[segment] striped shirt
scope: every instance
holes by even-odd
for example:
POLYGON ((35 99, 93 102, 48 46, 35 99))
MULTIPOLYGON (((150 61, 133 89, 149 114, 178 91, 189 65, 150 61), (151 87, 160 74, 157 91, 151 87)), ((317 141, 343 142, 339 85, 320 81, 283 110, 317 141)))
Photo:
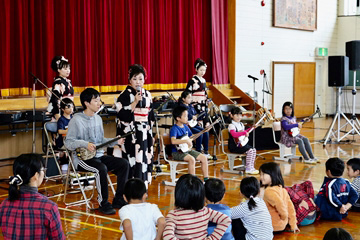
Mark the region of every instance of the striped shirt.
POLYGON ((352 182, 351 185, 355 190, 358 194, 359 195, 359 199, 357 201, 353 206, 354 206, 358 208, 360 208, 360 176, 356 177, 352 182))
POLYGON ((265 203, 261 198, 255 197, 254 199, 256 203, 256 207, 250 211, 248 205, 248 200, 235 207, 231 208, 231 219, 235 219, 240 218, 247 232, 245 236, 247 240, 269 240, 273 239, 273 230, 271 217, 267 207, 265 203))
POLYGON ((217 225, 212 234, 208 236, 208 239, 213 240, 219 240, 223 235, 228 227, 231 223, 231 219, 226 215, 206 207, 205 207, 196 212, 193 210, 176 209, 169 212, 166 218, 166 225, 163 234, 163 240, 174 239, 189 239, 196 240, 205 239, 207 236, 207 230, 209 221, 217 223, 217 225))

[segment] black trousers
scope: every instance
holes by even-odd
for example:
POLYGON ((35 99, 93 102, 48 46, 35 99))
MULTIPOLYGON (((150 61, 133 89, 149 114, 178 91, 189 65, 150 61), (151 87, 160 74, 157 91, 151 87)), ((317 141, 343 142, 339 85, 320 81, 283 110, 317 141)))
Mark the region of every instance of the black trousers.
POLYGON ((98 201, 100 206, 102 206, 108 202, 108 188, 107 175, 109 171, 113 172, 117 177, 117 185, 116 194, 114 199, 122 199, 123 197, 124 185, 128 178, 129 171, 130 165, 129 167, 129 163, 126 159, 110 156, 104 155, 104 156, 84 161, 81 160, 79 161, 78 170, 83 171, 87 171, 95 173, 95 178, 98 195, 98 201))
POLYGON ((235 239, 236 240, 246 240, 246 238, 245 236, 247 232, 246 228, 244 227, 242 222, 240 218, 236 219, 232 219, 232 227, 233 235, 235 239))

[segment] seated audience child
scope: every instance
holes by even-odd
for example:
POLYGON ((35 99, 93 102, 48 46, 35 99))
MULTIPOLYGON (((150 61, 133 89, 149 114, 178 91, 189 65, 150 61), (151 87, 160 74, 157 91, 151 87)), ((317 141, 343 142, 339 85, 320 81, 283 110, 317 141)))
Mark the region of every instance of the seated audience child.
MULTIPOLYGON (((205 200, 208 208, 210 208, 217 211, 225 214, 229 217, 231 217, 231 212, 230 208, 226 205, 220 203, 225 193, 225 186, 222 180, 214 178, 211 178, 205 182, 205 200)), ((231 226, 230 224, 225 233, 221 239, 224 240, 233 240, 234 238, 231 232, 231 226)), ((216 226, 216 224, 212 222, 209 222, 208 228, 207 230, 209 235, 212 234, 216 226)))
POLYGON ((124 188, 124 192, 125 200, 129 203, 123 207, 119 210, 119 214, 121 221, 121 225, 120 229, 124 232, 120 240, 130 239, 155 240, 160 240, 165 226, 165 219, 156 204, 147 203, 146 200, 147 196, 146 187, 144 183, 141 179, 134 178, 127 181, 124 188), (156 230, 156 225, 158 226, 158 230, 156 230))
POLYGON ((40 154, 23 154, 15 159, 13 166, 13 172, 14 176, 10 178, 9 193, 9 197, 2 202, 0 206, 0 224, 2 231, 2 236, 6 239, 65 239, 57 205, 46 197, 38 192, 38 188, 41 184, 45 174, 44 161, 40 154))
POLYGON ((311 181, 306 181, 300 184, 296 184, 291 187, 286 187, 291 200, 293 203, 295 208, 297 221, 297 225, 302 226, 310 225, 315 221, 316 217, 316 212, 317 208, 314 202, 314 191, 313 186, 311 181))
POLYGON ((174 160, 188 161, 188 170, 190 174, 195 174, 195 160, 200 161, 203 175, 205 182, 208 178, 208 162, 207 157, 199 152, 192 150, 192 141, 190 138, 182 140, 180 139, 186 135, 189 137, 193 134, 187 125, 188 119, 188 112, 186 108, 181 106, 176 106, 173 111, 173 116, 175 123, 170 131, 171 143, 173 144, 172 149, 172 156, 174 160), (189 150, 183 153, 182 150, 177 150, 176 145, 180 144, 188 144, 189 150))
POLYGON ((284 181, 278 164, 274 162, 269 162, 261 165, 260 168, 260 173, 261 185, 265 187, 263 199, 264 200, 269 211, 272 219, 272 223, 274 231, 277 232, 284 231, 288 223, 290 226, 292 231, 295 233, 300 231, 296 223, 296 213, 292 202, 287 192, 284 187, 284 181))
MULTIPOLYGON (((317 164, 318 159, 314 157, 310 143, 308 138, 300 134, 293 136, 288 132, 297 127, 301 130, 302 124, 296 122, 296 118, 294 115, 294 110, 292 102, 285 102, 282 107, 282 113, 283 117, 281 119, 281 143, 289 147, 293 145, 297 144, 302 155, 305 163, 312 164, 317 164)), ((307 117, 303 121, 305 122, 310 121, 307 117)))
POLYGON ((273 230, 271 216, 267 208, 265 203, 262 199, 258 197, 260 189, 259 181, 254 177, 246 177, 241 181, 240 186, 240 190, 241 194, 245 197, 246 201, 235 207, 231 208, 231 216, 233 223, 233 230, 234 236, 236 240, 247 240, 251 239, 264 240, 269 240, 273 239, 273 230))
POLYGON ((191 174, 185 174, 179 178, 175 188, 175 210, 170 210, 166 218, 166 224, 163 236, 163 240, 174 239, 190 239, 194 240, 207 239, 221 239, 231 222, 230 218, 224 214, 206 207, 204 207, 205 201, 204 183, 197 177, 191 174), (207 230, 209 221, 216 223, 217 225, 212 234, 208 236, 207 230))
POLYGON ((359 198, 357 202, 351 207, 351 210, 359 212, 360 210, 360 158, 353 158, 347 161, 347 166, 348 174, 349 178, 354 178, 351 184, 351 186, 355 189, 358 194, 359 198))
POLYGON ((327 177, 324 177, 324 181, 315 200, 316 205, 320 208, 321 214, 321 219, 332 220, 341 220, 347 216, 347 212, 350 208, 356 202, 358 198, 358 194, 356 192, 351 186, 349 181, 341 177, 343 173, 345 165, 342 159, 336 158, 329 158, 326 163, 326 173, 327 177))
POLYGON ((242 114, 240 107, 236 107, 231 110, 230 115, 232 119, 232 123, 228 125, 229 134, 230 132, 231 137, 229 137, 228 145, 229 149, 230 152, 242 154, 245 153, 246 155, 246 171, 244 171, 248 174, 253 174, 255 175, 259 173, 259 171, 255 169, 254 164, 256 157, 256 149, 254 148, 248 143, 242 147, 239 141, 239 137, 245 136, 248 137, 250 128, 246 130, 243 124, 242 122, 241 124, 242 114))
POLYGON ((353 240, 352 236, 347 231, 342 228, 332 228, 328 230, 324 236, 323 240, 353 240))

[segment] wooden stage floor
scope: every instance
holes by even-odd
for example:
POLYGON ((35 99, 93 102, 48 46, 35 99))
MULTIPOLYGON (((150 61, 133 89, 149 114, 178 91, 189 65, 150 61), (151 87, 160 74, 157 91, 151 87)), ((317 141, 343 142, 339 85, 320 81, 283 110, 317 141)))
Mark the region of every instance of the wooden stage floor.
MULTIPOLYGON (((297 161, 290 164, 286 162, 278 162, 281 166, 282 171, 286 185, 290 185, 308 180, 312 181, 316 192, 318 191, 325 175, 325 161, 330 157, 338 156, 347 161, 350 157, 359 157, 360 153, 359 149, 360 137, 355 135, 355 143, 337 144, 328 144, 325 149, 318 141, 324 138, 327 129, 330 125, 331 119, 320 118, 304 126, 302 133, 311 140, 315 156, 322 161, 316 165, 310 165, 297 161)), ((44 192, 46 190, 49 198, 58 204, 62 222, 63 229, 68 239, 111 239, 119 239, 123 233, 119 230, 120 222, 118 215, 106 216, 101 214, 97 211, 87 211, 85 205, 70 207, 66 207, 62 201, 63 185, 49 181, 41 186, 39 190, 44 192)), ((287 232, 274 237, 274 239, 287 239, 291 240, 310 239, 322 239, 325 233, 329 228, 336 227, 342 227, 351 233, 355 239, 360 239, 360 213, 350 212, 348 217, 344 220, 340 222, 324 221, 318 221, 310 226, 300 227, 301 232, 297 234, 287 232)), ((222 179, 226 186, 226 193, 222 203, 229 205, 231 207, 238 205, 242 200, 239 194, 239 183, 244 176, 225 173, 221 173, 220 170, 224 165, 227 169, 227 161, 225 155, 218 155, 218 161, 214 167, 210 161, 209 170, 210 177, 216 177, 222 179)), ((149 194, 148 202, 157 204, 164 216, 174 207, 174 197, 173 199, 174 188, 162 185, 163 180, 170 180, 170 176, 158 176, 149 187, 148 196, 149 194)), ((256 169, 263 163, 272 161, 272 157, 279 154, 279 150, 271 151, 259 151, 260 155, 266 158, 265 161, 257 157, 256 164, 256 169)), ((4 161, 0 163, 0 178, 7 178, 11 173, 12 169, 11 165, 12 161, 4 161)), ((0 201, 7 197, 7 190, 0 188, 0 201)), ((81 194, 74 194, 68 197, 74 199, 79 198, 81 194)), ((187 169, 180 166, 180 173, 186 173, 187 169)), ((95 208, 97 206, 96 195, 92 201, 95 208)), ((198 166, 196 172, 201 177, 201 172, 198 166)), ((5 187, 7 185, 1 182, 0 187, 5 187)), ((347 177, 346 169, 343 176, 347 177)), ((353 140, 352 136, 347 139, 353 140)), ((112 198, 111 192, 109 197, 112 198)))

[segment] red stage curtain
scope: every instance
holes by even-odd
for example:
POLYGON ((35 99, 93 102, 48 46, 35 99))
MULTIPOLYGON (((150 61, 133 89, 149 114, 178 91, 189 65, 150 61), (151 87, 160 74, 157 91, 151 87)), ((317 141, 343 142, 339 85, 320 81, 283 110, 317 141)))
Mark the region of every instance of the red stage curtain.
MULTIPOLYGON (((146 84, 152 84, 147 88, 154 89, 175 88, 183 86, 191 77, 195 73, 193 64, 196 58, 201 57, 208 65, 208 70, 205 76, 208 82, 219 83, 228 83, 227 48, 227 1, 215 0, 135 0, 128 1, 112 0, 92 1, 88 0, 0 0, 0 29, 3 34, 0 38, 0 87, 3 96, 12 95, 27 95, 33 83, 28 72, 33 72, 47 85, 51 87, 55 74, 50 67, 51 59, 56 55, 64 55, 72 63, 70 79, 76 87, 95 86, 104 92, 119 91, 128 83, 127 76, 127 69, 130 64, 138 63, 143 65, 147 70, 146 84)), ((44 88, 38 84, 37 89, 44 88)))

